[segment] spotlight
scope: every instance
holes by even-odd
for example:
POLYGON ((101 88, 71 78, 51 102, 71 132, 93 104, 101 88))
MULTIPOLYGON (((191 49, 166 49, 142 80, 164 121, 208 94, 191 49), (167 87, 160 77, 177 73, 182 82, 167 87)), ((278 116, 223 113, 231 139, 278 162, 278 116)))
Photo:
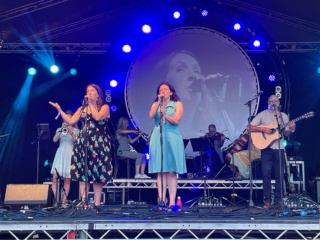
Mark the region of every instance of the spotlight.
POLYGON ((110 83, 111 88, 112 87, 116 87, 118 84, 119 83, 115 80, 111 80, 110 83))
POLYGON ((317 71, 320 75, 320 66, 317 70, 317 71))
POLYGON ((237 31, 241 29, 241 25, 239 23, 235 23, 233 28, 235 28, 233 29, 237 31))
POLYGON ((272 74, 270 76, 269 74, 268 80, 272 82, 274 82, 276 80, 276 76, 272 74))
POLYGON ((151 32, 151 27, 148 25, 146 24, 142 26, 142 31, 147 34, 151 32))
POLYGON ((118 109, 117 108, 115 105, 112 105, 110 109, 111 109, 112 112, 114 112, 118 109))
POLYGON ((123 52, 127 53, 131 52, 131 46, 127 44, 122 47, 123 52))
POLYGON ((208 16, 208 11, 207 10, 203 10, 201 13, 202 16, 204 17, 208 16))
POLYGON ((70 72, 70 74, 74 76, 75 75, 77 74, 77 70, 75 68, 71 68, 69 72, 70 72))
POLYGON ((283 146, 286 147, 287 145, 287 140, 283 140, 283 146))
POLYGON ((181 15, 179 11, 175 11, 173 14, 173 16, 175 19, 179 19, 181 15))
POLYGON ((50 71, 55 74, 59 72, 59 67, 55 65, 53 65, 50 67, 50 71))
POLYGON ((260 47, 261 44, 259 40, 255 40, 253 43, 253 46, 256 47, 260 47))
POLYGON ((206 151, 207 156, 211 156, 212 153, 210 149, 206 151))
POLYGON ((145 159, 148 160, 150 159, 150 157, 149 153, 145 153, 145 159))
POLYGON ((35 68, 32 67, 28 69, 28 74, 33 76, 34 75, 38 72, 37 71, 35 68))

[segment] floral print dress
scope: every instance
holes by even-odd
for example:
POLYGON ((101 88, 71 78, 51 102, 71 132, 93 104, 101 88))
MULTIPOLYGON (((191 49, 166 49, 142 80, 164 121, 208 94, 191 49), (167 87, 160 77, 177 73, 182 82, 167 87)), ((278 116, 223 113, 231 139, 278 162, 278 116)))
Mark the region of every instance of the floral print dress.
POLYGON ((82 123, 82 128, 77 139, 75 143, 72 155, 71 164, 71 179, 77 181, 85 181, 85 151, 87 146, 87 152, 88 156, 87 160, 88 166, 88 181, 92 181, 94 183, 101 183, 105 184, 112 181, 112 176, 113 168, 112 163, 110 137, 106 133, 106 129, 107 119, 99 121, 94 120, 91 114, 86 114, 82 108, 80 115, 80 119, 82 123), (85 131, 87 131, 87 140, 85 143, 85 131), (85 117, 87 117, 87 128, 85 125, 85 117))

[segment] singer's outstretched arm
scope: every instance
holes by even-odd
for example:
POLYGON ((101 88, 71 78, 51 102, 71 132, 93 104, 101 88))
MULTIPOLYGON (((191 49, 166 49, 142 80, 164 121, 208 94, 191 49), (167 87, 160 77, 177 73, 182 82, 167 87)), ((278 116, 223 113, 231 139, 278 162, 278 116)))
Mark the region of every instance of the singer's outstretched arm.
POLYGON ((59 113, 60 113, 62 118, 69 124, 74 124, 78 122, 80 118, 80 113, 81 107, 79 107, 75 114, 71 117, 70 117, 63 111, 58 103, 54 103, 50 101, 49 100, 49 104, 56 108, 58 112, 59 113))

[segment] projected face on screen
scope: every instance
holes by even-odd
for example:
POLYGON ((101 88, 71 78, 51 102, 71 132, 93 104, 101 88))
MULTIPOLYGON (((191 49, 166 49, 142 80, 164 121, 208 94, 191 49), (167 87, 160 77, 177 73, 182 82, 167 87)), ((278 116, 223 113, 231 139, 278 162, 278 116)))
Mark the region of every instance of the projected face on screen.
MULTIPOLYGON (((128 112, 137 128, 150 135, 155 122, 148 115, 151 105, 156 97, 156 89, 159 82, 167 81, 174 86, 184 108, 184 113, 179 127, 184 139, 195 138, 204 135, 210 124, 215 124, 218 132, 222 133, 234 141, 246 128, 249 112, 244 103, 252 98, 259 90, 259 85, 255 70, 250 60, 244 51, 228 37, 217 32, 199 28, 194 29, 190 28, 186 29, 182 28, 164 35, 149 45, 141 54, 131 66, 126 83, 126 102, 128 112)), ((256 112, 259 102, 255 101, 252 107, 252 114, 256 112)))

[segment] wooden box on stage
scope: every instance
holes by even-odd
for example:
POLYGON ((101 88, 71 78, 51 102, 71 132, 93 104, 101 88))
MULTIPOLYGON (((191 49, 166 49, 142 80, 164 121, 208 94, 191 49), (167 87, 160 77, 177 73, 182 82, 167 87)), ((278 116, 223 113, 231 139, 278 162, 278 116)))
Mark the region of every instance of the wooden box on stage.
POLYGON ((4 202, 5 205, 44 205, 48 206, 49 203, 50 205, 51 197, 50 185, 46 184, 11 184, 6 186, 6 190, 4 202))

